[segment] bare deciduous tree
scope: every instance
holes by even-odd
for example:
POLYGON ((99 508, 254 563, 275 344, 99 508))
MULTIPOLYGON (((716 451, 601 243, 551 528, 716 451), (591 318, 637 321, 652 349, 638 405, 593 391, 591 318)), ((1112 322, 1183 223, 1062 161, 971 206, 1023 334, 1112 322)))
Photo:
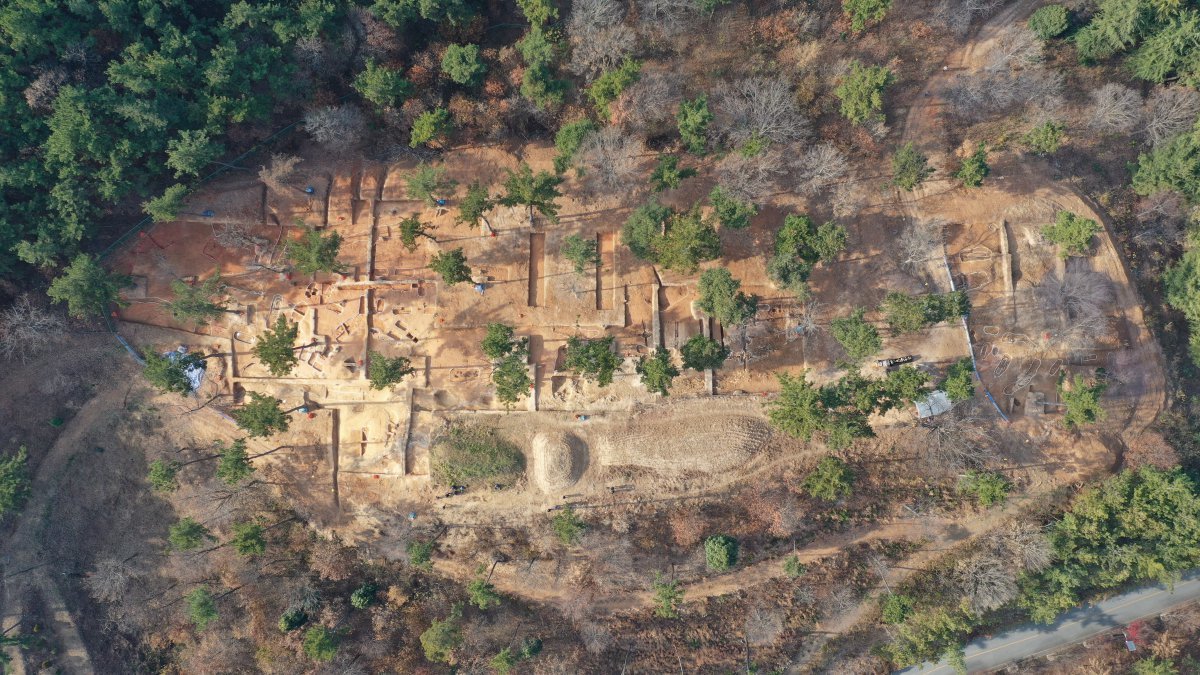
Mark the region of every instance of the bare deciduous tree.
POLYGON ((51 68, 40 73, 24 91, 24 97, 30 109, 37 112, 47 112, 51 109, 61 87, 66 83, 68 78, 66 72, 61 68, 51 68))
POLYGON ((1200 93, 1188 87, 1157 87, 1146 101, 1144 112, 1144 132, 1148 141, 1155 146, 1191 128, 1200 114, 1200 93))
POLYGON ((624 91, 609 108, 614 122, 648 137, 666 133, 673 129, 676 123, 675 116, 681 96, 681 90, 677 77, 670 73, 654 71, 644 75, 635 83, 624 91))
POLYGON ((339 541, 319 538, 314 542, 309 559, 309 567, 322 578, 331 581, 341 581, 351 577, 355 573, 356 561, 355 556, 351 550, 343 546, 339 541))
POLYGON ((918 276, 924 271, 928 262, 943 257, 943 236, 945 221, 941 219, 918 220, 904 230, 898 239, 896 249, 899 266, 905 271, 918 276))
POLYGON ((958 563, 955 569, 955 580, 958 587, 964 595, 973 611, 979 613, 996 609, 1015 599, 1018 590, 1013 568, 1003 561, 981 553, 958 563))
POLYGON ((1017 69, 1035 65, 1042 61, 1044 43, 1027 27, 1023 24, 1016 24, 1006 30, 997 40, 987 56, 985 67, 987 71, 993 72, 1017 69))
POLYGON ((741 144, 753 138, 760 138, 777 144, 781 144, 806 138, 810 132, 810 123, 801 112, 789 83, 781 77, 752 77, 721 86, 715 98, 715 128, 734 144, 741 144))
POLYGON ((1133 236, 1134 242, 1143 247, 1160 246, 1181 246, 1185 240, 1187 211, 1181 195, 1174 191, 1165 190, 1140 198, 1136 205, 1135 216, 1141 226, 1133 236))
POLYGON ((349 25, 355 37, 362 46, 361 57, 382 59, 390 52, 396 49, 400 42, 395 29, 379 19, 368 8, 355 6, 351 8, 349 25))
POLYGON ((989 534, 987 542, 994 554, 1025 571, 1038 572, 1049 566, 1053 557, 1053 551, 1049 540, 1041 529, 1029 523, 1012 523, 989 534))
POLYGON ((936 8, 932 16, 933 23, 943 26, 958 38, 965 37, 973 21, 987 16, 1003 3, 1002 0, 942 0, 936 8))
POLYGON ((593 654, 600 654, 611 645, 613 640, 611 632, 601 624, 585 621, 580 624, 578 628, 580 636, 587 650, 593 654))
POLYGON ((942 470, 956 472, 981 466, 994 456, 994 446, 989 434, 989 426, 974 404, 966 401, 947 413, 923 421, 922 426, 929 431, 924 447, 927 463, 942 470))
POLYGON ((261 166, 258 175, 259 180, 271 191, 281 193, 293 187, 292 183, 297 177, 296 167, 302 160, 297 156, 281 154, 272 154, 268 165, 261 166))
POLYGON ((660 30, 664 33, 670 35, 678 32, 699 17, 699 4, 691 0, 645 0, 639 3, 639 20, 644 27, 660 30))
POLYGON ((850 165, 846 156, 830 142, 824 142, 811 147, 798 157, 793 164, 797 172, 796 187, 802 194, 814 195, 824 191, 846 177, 850 170, 850 165))
POLYGON ((829 202, 835 218, 849 218, 857 215, 867 202, 866 195, 851 182, 843 182, 836 185, 830 196, 829 202))
POLYGON ((976 120, 1013 109, 1018 106, 1035 105, 1054 98, 1061 98, 1064 79, 1062 73, 1041 68, 1031 68, 1015 72, 1001 71, 959 76, 947 91, 947 99, 954 108, 956 113, 970 120, 976 120))
POLYGON ((356 106, 355 105, 327 106, 308 111, 304 117, 304 126, 307 132, 319 143, 334 151, 346 151, 358 144, 366 130, 366 118, 356 106))
POLYGON ((571 18, 568 23, 568 35, 572 50, 569 68, 572 72, 585 76, 594 76, 620 63, 625 55, 633 51, 636 41, 636 35, 632 29, 622 24, 625 10, 616 0, 578 0, 572 4, 571 18))
POLYGON ((1112 133, 1124 133, 1132 131, 1141 119, 1141 109, 1142 101, 1140 95, 1130 87, 1110 81, 1091 93, 1092 100, 1087 115, 1087 123, 1092 129, 1112 133))
POLYGON ((25 362, 48 349, 61 340, 65 334, 65 323, 62 317, 34 304, 27 295, 19 298, 9 307, 0 312, 0 355, 7 359, 19 360, 25 362))
POLYGON ((134 569, 126 562, 113 558, 104 558, 97 563, 95 569, 85 577, 84 583, 90 595, 96 600, 103 603, 110 603, 115 602, 126 594, 130 583, 135 575, 134 569))
POLYGON ((783 623, 781 615, 775 611, 766 610, 760 607, 756 607, 749 612, 745 620, 744 628, 746 641, 751 645, 758 646, 764 646, 776 643, 783 631, 783 623))
POLYGON ((1085 269, 1069 269, 1060 277, 1055 274, 1048 274, 1035 289, 1035 293, 1047 312, 1065 312, 1069 319, 1080 319, 1102 315, 1108 305, 1112 302, 1113 292, 1111 282, 1105 274, 1085 269))
POLYGON ((749 203, 760 204, 776 189, 776 179, 786 171, 780 152, 769 150, 748 158, 739 152, 729 153, 717 166, 717 183, 735 198, 749 203))
POLYGON ((827 597, 824 603, 826 611, 826 616, 831 617, 839 615, 853 609, 858 603, 858 595, 853 588, 848 585, 843 584, 835 588, 827 597))
POLYGON ((609 126, 587 136, 578 151, 579 165, 583 167, 585 180, 592 191, 603 194, 610 194, 628 191, 634 187, 634 181, 638 178, 641 161, 640 156, 645 149, 641 140, 625 134, 619 127, 609 126))

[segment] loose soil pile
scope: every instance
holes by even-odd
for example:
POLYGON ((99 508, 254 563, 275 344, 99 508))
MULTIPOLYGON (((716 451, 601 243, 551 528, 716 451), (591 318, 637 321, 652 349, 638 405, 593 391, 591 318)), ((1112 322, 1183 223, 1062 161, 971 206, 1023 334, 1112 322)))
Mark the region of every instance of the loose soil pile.
POLYGON ((564 434, 551 432, 537 434, 532 441, 532 474, 536 483, 543 492, 552 492, 566 489, 575 483, 573 472, 574 466, 570 444, 564 434))
POLYGON ((636 427, 598 440, 595 444, 600 463, 609 466, 636 466, 664 472, 685 472, 716 473, 731 470, 746 462, 753 454, 764 446, 770 436, 770 429, 765 421, 747 416, 714 414, 716 415, 675 416, 661 422, 643 422, 636 427))

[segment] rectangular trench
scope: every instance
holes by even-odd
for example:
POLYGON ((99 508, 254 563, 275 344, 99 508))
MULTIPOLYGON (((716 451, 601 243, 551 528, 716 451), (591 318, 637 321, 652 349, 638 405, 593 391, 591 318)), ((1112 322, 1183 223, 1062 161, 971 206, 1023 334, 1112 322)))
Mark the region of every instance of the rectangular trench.
POLYGON ((596 310, 612 309, 612 293, 606 293, 604 287, 604 276, 611 273, 614 268, 615 244, 614 232, 597 233, 597 243, 600 262, 597 266, 595 283, 596 293, 596 310))
POLYGON ((544 267, 545 233, 530 233, 529 285, 528 294, 528 307, 538 307, 541 300, 542 275, 544 267))

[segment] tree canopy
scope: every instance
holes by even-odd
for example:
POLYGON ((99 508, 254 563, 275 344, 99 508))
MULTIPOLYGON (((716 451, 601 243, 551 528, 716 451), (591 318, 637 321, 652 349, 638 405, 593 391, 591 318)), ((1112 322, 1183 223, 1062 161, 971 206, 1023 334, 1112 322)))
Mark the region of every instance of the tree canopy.
POLYGON ((255 392, 250 392, 248 402, 232 411, 231 415, 239 427, 247 431, 251 438, 269 436, 275 433, 285 432, 289 427, 289 417, 281 408, 278 399, 255 392))
POLYGON ((48 290, 48 295, 54 302, 67 304, 69 314, 77 318, 85 318, 106 315, 112 305, 125 306, 125 302, 120 299, 120 291, 131 284, 132 280, 127 276, 108 272, 92 257, 80 253, 66 268, 61 275, 53 280, 48 290))
POLYGON ((202 281, 192 284, 176 279, 171 281, 171 289, 174 297, 165 305, 174 318, 181 321, 192 321, 201 326, 223 315, 227 311, 222 301, 225 287, 218 270, 213 275, 202 281))
POLYGON ((143 356, 145 363, 143 370, 143 375, 151 385, 163 393, 174 392, 186 396, 192 392, 192 384, 187 371, 197 367, 203 369, 206 361, 198 355, 173 353, 168 355, 163 355, 153 351, 147 351, 143 356))
POLYGON ((471 268, 467 265, 462 246, 449 250, 436 253, 430 260, 428 268, 437 273, 447 285, 453 285, 459 283, 471 281, 471 268))
POLYGON ((933 174, 933 168, 929 166, 927 157, 915 149, 914 143, 909 142, 897 149, 891 160, 893 178, 892 184, 904 190, 912 191, 933 174))
POLYGON ((877 23, 883 20, 891 6, 891 0, 843 0, 842 4, 844 13, 850 18, 852 31, 861 32, 869 24, 877 23))
POLYGON ((27 468, 28 454, 25 446, 21 446, 16 452, 8 456, 0 456, 0 519, 19 510, 31 494, 31 478, 27 468))
POLYGON ((834 501, 850 495, 854 480, 854 475, 851 469, 841 460, 832 456, 827 456, 822 459, 812 471, 807 474, 803 481, 803 488, 810 496, 827 501, 834 501))
POLYGON ((851 361, 858 362, 882 349, 882 341, 876 328, 864 320, 865 309, 859 308, 848 316, 835 319, 831 322, 830 329, 832 335, 843 348, 851 361))
POLYGON ((726 268, 714 268, 705 271, 699 278, 697 307, 727 326, 741 325, 751 320, 757 311, 758 300, 757 296, 747 295, 740 290, 741 282, 733 277, 726 268))
MULTIPOLYGON (((892 72, 883 66, 865 66, 856 60, 851 62, 849 71, 835 90, 835 94, 841 102, 840 110, 842 115, 855 125, 860 125, 883 120, 883 91, 894 79, 892 72)), ((847 2, 861 2, 861 0, 847 0, 847 2)))
POLYGON ((258 337, 253 347, 253 353, 274 377, 282 377, 288 375, 300 361, 296 351, 295 342, 298 336, 299 326, 288 321, 284 314, 280 311, 273 327, 264 331, 258 337))
POLYGON ((522 162, 516 171, 508 170, 504 183, 505 193, 497 202, 506 206, 525 205, 528 209, 528 215, 531 222, 535 209, 552 223, 557 223, 559 207, 556 200, 561 194, 558 189, 563 179, 555 174, 549 172, 541 171, 535 174, 527 163, 522 162))
POLYGON ((1166 471, 1147 466, 1134 471, 1126 471, 1082 492, 1068 511, 1048 529, 1055 559, 1049 568, 1026 579, 1022 586, 1020 601, 1036 622, 1050 623, 1062 612, 1078 604, 1082 596, 1089 591, 1114 588, 1129 582, 1147 580, 1170 582, 1178 572, 1200 565, 1200 498, 1194 481, 1177 469, 1166 471))
POLYGON ((303 274, 315 274, 319 272, 343 272, 346 266, 337 261, 343 237, 338 232, 332 231, 325 235, 315 229, 305 227, 301 237, 287 241, 286 254, 288 259, 297 271, 303 274))
POLYGON ((401 356, 388 357, 378 352, 372 351, 368 354, 369 365, 368 370, 369 374, 368 378, 371 389, 384 390, 399 383, 407 376, 415 372, 409 358, 401 356))
POLYGON ((654 262, 668 269, 676 269, 684 273, 693 273, 701 262, 716 259, 720 254, 720 239, 711 222, 703 217, 697 207, 682 213, 656 202, 650 202, 635 210, 626 222, 622 231, 622 240, 638 258, 654 262))
POLYGON ((1071 256, 1081 256, 1087 254, 1092 238, 1104 229, 1096 220, 1081 217, 1069 211, 1061 210, 1056 213, 1055 222, 1042 228, 1042 234, 1047 240, 1059 246, 1059 256, 1065 259, 1071 256))
POLYGON ((988 158, 988 152, 985 143, 980 143, 972 154, 962 160, 960 167, 954 176, 960 180, 965 187, 979 187, 990 172, 990 168, 987 162, 988 158))
POLYGON ((697 334, 689 338, 680 348, 684 367, 699 371, 711 368, 720 368, 729 355, 729 350, 719 342, 711 338, 697 334))
POLYGON ((577 373, 586 379, 594 380, 599 386, 606 386, 612 382, 614 373, 621 363, 620 357, 613 352, 615 338, 611 336, 589 339, 578 336, 570 336, 567 341, 565 353, 564 367, 577 373))
POLYGON ((636 372, 640 375, 642 383, 651 391, 656 392, 664 396, 668 396, 671 383, 679 374, 679 370, 674 364, 670 352, 661 345, 648 356, 641 357, 636 367, 636 372))

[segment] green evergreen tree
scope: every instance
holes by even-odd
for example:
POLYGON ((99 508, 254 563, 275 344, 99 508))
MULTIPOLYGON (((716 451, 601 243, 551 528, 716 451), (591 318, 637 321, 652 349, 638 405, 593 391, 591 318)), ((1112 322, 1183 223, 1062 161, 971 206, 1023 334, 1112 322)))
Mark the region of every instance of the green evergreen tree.
MULTIPOLYGON (((453 191, 457 183, 446 177, 446 167, 436 167, 422 163, 411 173, 405 179, 407 198, 422 201, 432 206, 436 204, 439 195, 445 195, 453 191)), ((483 208, 479 213, 480 218, 485 210, 490 209, 490 205, 485 201, 487 208, 483 208)), ((486 190, 483 195, 486 199, 486 190)), ((465 208, 464 204, 459 208, 465 208)))
POLYGON ((756 205, 733 198, 727 191, 718 185, 709 193, 709 201, 714 210, 714 214, 721 225, 732 229, 743 229, 749 226, 751 218, 759 213, 756 205))
POLYGON ((236 523, 231 526, 232 536, 229 542, 240 555, 247 556, 262 555, 266 549, 265 529, 261 524, 251 521, 236 523))
POLYGON ((851 29, 857 33, 865 29, 867 25, 877 23, 883 20, 891 6, 891 0, 842 0, 843 10, 851 22, 851 29))
POLYGON ((1079 375, 1075 376, 1069 389, 1064 387, 1065 375, 1060 378, 1058 385, 1058 394, 1065 408, 1063 420, 1065 426, 1071 429, 1079 429, 1085 425, 1093 424, 1106 418, 1106 413, 1100 404, 1099 400, 1107 388, 1107 382, 1101 379, 1089 379, 1079 375))
POLYGON ((189 191, 185 185, 176 184, 166 188, 160 196, 150 199, 142 204, 143 212, 150 216, 153 222, 157 223, 174 221, 185 206, 183 202, 189 191))
POLYGON ((239 427, 246 430, 251 438, 266 437, 276 433, 286 432, 289 427, 289 415, 283 412, 277 399, 254 392, 249 392, 250 401, 230 413, 239 427))
POLYGON ((882 347, 882 341, 875 327, 864 320, 865 309, 859 308, 849 316, 835 319, 831 322, 831 334, 844 349, 849 359, 853 362, 858 362, 873 354, 877 353, 882 347))
POLYGON ((909 142, 902 146, 893 154, 891 162, 893 176, 892 181, 893 185, 907 191, 913 191, 935 172, 929 165, 927 157, 915 149, 914 143, 909 142))
POLYGON ((288 375, 300 361, 294 344, 298 336, 299 325, 288 321, 281 311, 277 316, 274 326, 259 335, 252 349, 253 353, 274 377, 283 377, 288 375))
POLYGON ((820 461, 814 470, 805 477, 802 484, 804 489, 810 496, 827 501, 834 501, 851 495, 854 479, 854 472, 843 462, 834 456, 827 456, 820 461))
POLYGON ((1045 239, 1059 246, 1059 257, 1065 259, 1071 256, 1082 256, 1087 254, 1093 237, 1103 231, 1103 228, 1097 221, 1079 216, 1069 211, 1061 210, 1056 213, 1055 222, 1042 228, 1042 234, 1045 239))
POLYGON ((677 125, 683 143, 689 152, 696 155, 704 155, 707 149, 707 137, 708 127, 714 119, 714 114, 709 109, 706 96, 701 95, 695 99, 682 101, 677 116, 677 125))
POLYGON ((708 569, 715 572, 723 572, 736 565, 738 557, 738 543, 736 539, 725 535, 715 535, 707 538, 704 543, 706 563, 708 569))
POLYGON ((835 89, 834 93, 841 102, 840 109, 842 115, 855 125, 862 125, 871 122, 883 120, 883 93, 885 88, 895 80, 891 70, 881 66, 865 66, 856 60, 851 62, 849 73, 843 77, 841 82, 835 89))
POLYGON ((346 266, 337 260, 342 240, 341 234, 330 231, 327 236, 312 228, 305 227, 300 239, 288 240, 285 250, 285 254, 296 270, 302 274, 312 275, 321 272, 340 273, 346 270, 346 266))
POLYGON ((31 480, 28 469, 28 453, 25 446, 20 446, 16 453, 6 457, 0 456, 0 519, 11 513, 15 513, 21 509, 31 494, 31 480))
POLYGON ((399 383, 407 376, 414 373, 415 369, 411 365, 410 359, 402 356, 388 357, 378 352, 370 351, 368 357, 369 362, 368 377, 371 389, 378 390, 384 390, 399 383))
POLYGON ((506 193, 497 202, 506 206, 523 205, 527 207, 529 222, 533 222, 534 208, 552 223, 557 223, 559 206, 555 200, 562 195, 558 190, 563 178, 545 171, 535 174, 527 163, 522 162, 516 171, 507 170, 507 176, 504 182, 506 193))
POLYGON ((477 86, 482 79, 486 71, 486 67, 480 60, 478 45, 471 44, 463 45, 451 44, 445 50, 441 64, 441 68, 446 77, 457 84, 468 86, 477 86))
POLYGON ((249 478, 255 470, 248 453, 245 439, 235 439, 227 445, 221 442, 217 442, 216 447, 219 456, 215 474, 217 478, 227 485, 234 486, 249 478))
POLYGON ((1056 4, 1042 6, 1032 14, 1028 20, 1027 25, 1040 39, 1047 40, 1057 37, 1066 32, 1069 27, 1069 11, 1065 6, 1056 4))
POLYGON ((168 141, 166 166, 174 170, 176 179, 185 175, 198 176, 204 168, 219 158, 225 152, 224 145, 212 138, 207 130, 181 130, 176 137, 168 141))
POLYGON ((158 459, 150 462, 147 480, 155 492, 167 493, 174 492, 178 487, 177 475, 180 465, 176 462, 158 459))
POLYGON ((684 367, 699 371, 720 368, 729 355, 729 350, 719 342, 699 334, 696 334, 689 338, 680 348, 684 367))
POLYGON ((414 93, 411 82, 406 79, 400 71, 379 64, 373 59, 367 59, 363 69, 356 75, 351 86, 365 99, 380 109, 387 108, 397 108, 414 93))
POLYGON ((669 351, 661 345, 651 355, 641 357, 636 367, 636 371, 641 377, 641 381, 649 391, 656 392, 664 396, 668 396, 670 387, 674 378, 679 375, 679 371, 675 366, 669 351))
POLYGON ((651 175, 651 184, 655 192, 661 192, 667 189, 674 189, 679 187, 684 179, 697 175, 696 169, 691 168, 679 169, 679 158, 674 155, 663 154, 659 157, 655 168, 651 175))
POLYGON ((597 267, 600 263, 600 257, 597 240, 593 238, 585 238, 575 234, 564 237, 561 252, 563 257, 572 262, 576 273, 583 274, 590 268, 597 267))
POLYGON ((568 338, 565 352, 564 367, 577 373, 584 378, 592 380, 602 387, 611 384, 615 370, 621 365, 621 359, 613 352, 614 338, 610 336, 588 340, 575 335, 568 338))
POLYGON ((436 243, 436 238, 430 233, 434 231, 434 226, 423 224, 420 220, 419 216, 414 215, 401 221, 398 226, 399 236, 401 243, 410 253, 416 251, 418 244, 418 239, 423 236, 436 243))
POLYGON ((337 653, 340 638, 337 633, 323 626, 318 625, 309 628, 306 632, 302 644, 304 654, 314 661, 321 662, 331 662, 337 653))
POLYGON ((748 296, 740 290, 741 284, 739 280, 734 279, 726 268, 714 268, 705 271, 699 278, 697 307, 727 326, 733 326, 745 324, 753 318, 757 310, 758 297, 753 295, 748 296))
POLYGON ((409 146, 415 148, 422 145, 436 143, 441 145, 453 129, 450 113, 446 108, 439 107, 420 114, 414 122, 412 126, 409 146))
POLYGON ((458 247, 450 250, 437 253, 431 259, 428 265, 429 269, 437 273, 447 285, 453 285, 459 283, 471 281, 471 268, 467 265, 465 256, 462 248, 458 247))
POLYGON ((217 540, 206 527, 189 517, 184 517, 169 527, 168 540, 173 551, 186 551, 195 549, 208 542, 217 540))
POLYGON ((105 316, 113 304, 121 308, 127 304, 120 297, 121 289, 129 287, 133 281, 128 276, 110 273, 91 257, 81 253, 64 269, 63 273, 52 281, 48 290, 49 297, 56 303, 66 303, 70 315, 77 318, 87 318, 95 316, 105 316))
POLYGON ((177 279, 171 281, 173 299, 167 302, 166 307, 177 321, 193 321, 199 326, 204 326, 211 320, 218 318, 227 312, 223 300, 225 286, 222 281, 219 271, 215 271, 213 275, 202 281, 195 284, 189 284, 177 279))
POLYGON ((187 609, 189 618, 198 631, 203 631, 219 618, 214 598, 206 586, 201 586, 190 592, 187 596, 187 609))
POLYGON ((990 168, 987 162, 988 158, 988 152, 985 143, 980 143, 977 147, 976 151, 961 162, 959 170, 953 175, 962 182, 964 187, 979 187, 990 172, 990 168))

